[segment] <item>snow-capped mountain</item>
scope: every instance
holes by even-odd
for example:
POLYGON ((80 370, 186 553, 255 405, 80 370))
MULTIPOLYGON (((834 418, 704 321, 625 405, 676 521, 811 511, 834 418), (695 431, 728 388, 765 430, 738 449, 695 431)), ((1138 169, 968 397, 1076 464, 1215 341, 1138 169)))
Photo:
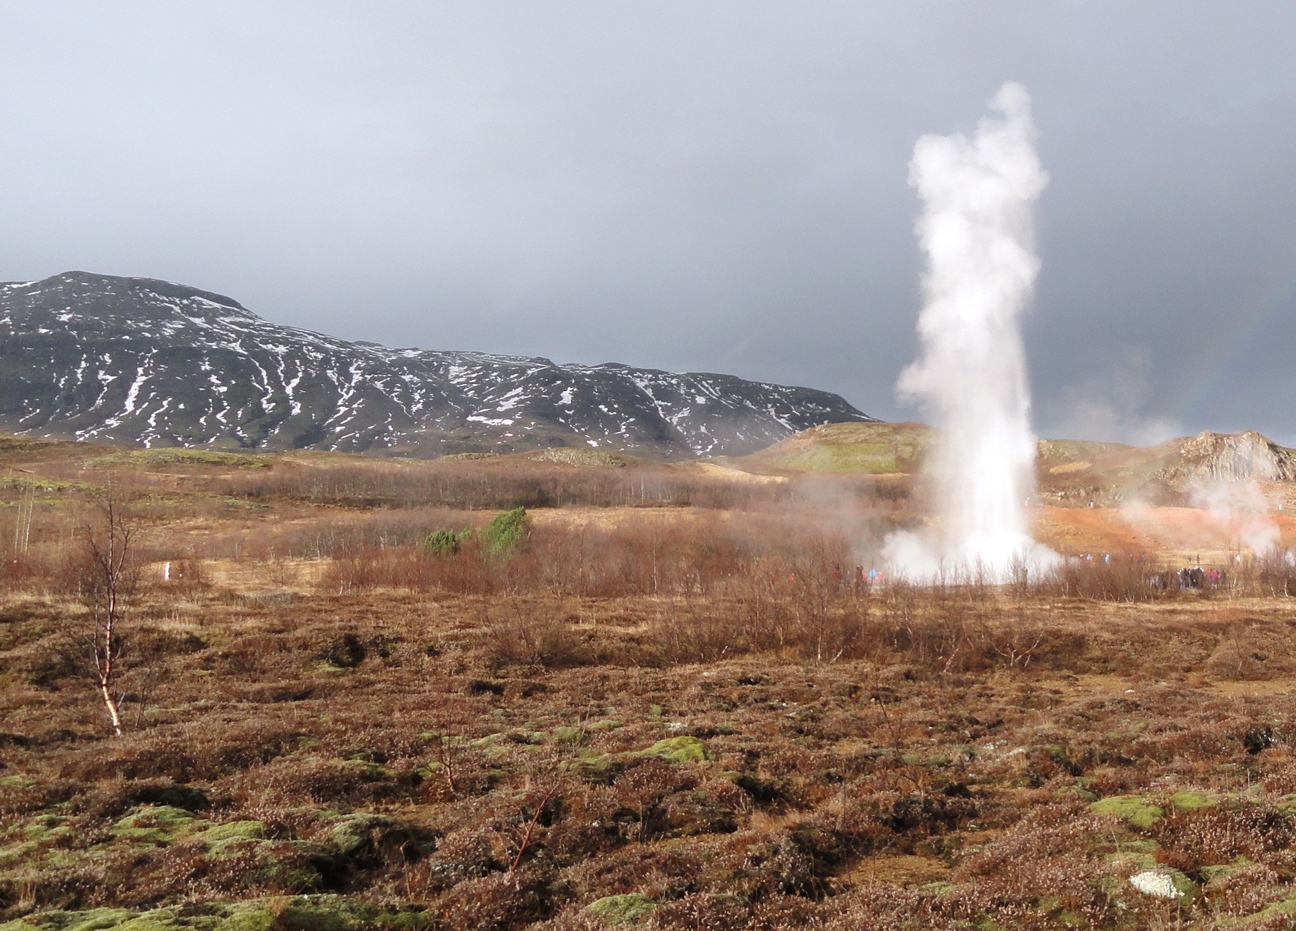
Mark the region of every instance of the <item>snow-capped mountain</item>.
POLYGON ((719 374, 674 374, 619 365, 558 365, 546 359, 447 351, 393 350, 369 343, 354 343, 265 321, 228 297, 158 280, 69 272, 36 282, 0 283, 0 431, 155 445, 260 448, 314 448, 351 451, 386 449, 423 455, 581 445, 668 456, 739 454, 754 451, 804 428, 823 423, 873 420, 832 393, 759 383, 719 374))

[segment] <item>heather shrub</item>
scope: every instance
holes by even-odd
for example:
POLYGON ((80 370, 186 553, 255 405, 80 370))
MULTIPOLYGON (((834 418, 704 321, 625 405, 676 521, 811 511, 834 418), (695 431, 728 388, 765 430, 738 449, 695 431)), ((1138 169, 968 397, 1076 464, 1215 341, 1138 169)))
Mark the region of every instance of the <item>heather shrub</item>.
POLYGON ((512 931, 548 918, 570 897, 565 887, 547 870, 529 867, 505 874, 497 873, 459 883, 437 899, 432 909, 437 927, 450 931, 512 931))
POLYGON ((548 606, 525 604, 515 600, 496 610, 484 609, 482 647, 484 661, 494 669, 516 664, 557 668, 581 665, 589 660, 580 638, 570 627, 565 617, 548 606))

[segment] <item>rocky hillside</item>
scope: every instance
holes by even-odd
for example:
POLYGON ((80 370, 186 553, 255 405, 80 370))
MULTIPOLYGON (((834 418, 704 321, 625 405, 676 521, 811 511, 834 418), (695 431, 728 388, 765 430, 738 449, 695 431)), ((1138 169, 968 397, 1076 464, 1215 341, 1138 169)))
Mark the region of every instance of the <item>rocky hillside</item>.
POLYGON ((1160 477, 1170 483, 1199 482, 1231 482, 1249 480, 1260 482, 1296 481, 1296 455, 1255 431, 1247 431, 1237 434, 1221 434, 1204 431, 1197 436, 1178 441, 1179 461, 1166 469, 1160 477))
POLYGON ((393 350, 269 323, 228 297, 162 281, 71 272, 40 281, 0 284, 0 431, 165 446, 385 450, 419 455, 574 446, 610 448, 668 457, 749 453, 815 424, 873 421, 833 393, 759 383, 719 374, 674 374, 613 364, 586 366, 556 364, 547 359, 413 349, 393 350))
MULTIPOLYGON (((1296 497, 1296 450, 1285 448, 1253 430, 1229 435, 1206 431, 1146 447, 1099 441, 1039 439, 1036 466, 1039 499, 1042 503, 1066 506, 1114 506, 1133 500, 1156 504, 1197 506, 1203 492, 1215 487, 1248 485, 1264 489, 1277 502, 1296 497)), ((755 453, 729 459, 725 465, 758 474, 787 475, 805 472, 867 473, 877 477, 912 476, 921 471, 922 463, 935 436, 932 429, 920 423, 832 423, 805 430, 755 453)))

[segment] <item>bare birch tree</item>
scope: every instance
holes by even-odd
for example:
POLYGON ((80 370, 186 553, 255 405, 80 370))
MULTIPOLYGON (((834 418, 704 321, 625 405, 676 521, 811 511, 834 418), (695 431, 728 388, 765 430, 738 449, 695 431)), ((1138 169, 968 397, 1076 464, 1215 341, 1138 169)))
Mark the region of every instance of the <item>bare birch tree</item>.
POLYGON ((140 579, 132 550, 134 527, 119 496, 111 489, 99 505, 95 517, 83 525, 81 561, 78 591, 87 614, 81 638, 90 655, 92 670, 114 734, 121 737, 122 728, 117 689, 122 669, 121 659, 124 640, 122 625, 137 590, 140 579))

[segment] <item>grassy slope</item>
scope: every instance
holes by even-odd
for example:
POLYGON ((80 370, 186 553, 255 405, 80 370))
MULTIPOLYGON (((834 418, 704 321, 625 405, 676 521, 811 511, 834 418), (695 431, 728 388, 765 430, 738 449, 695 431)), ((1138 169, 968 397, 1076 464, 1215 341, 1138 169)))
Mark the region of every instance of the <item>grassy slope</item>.
POLYGON ((803 431, 757 453, 727 460, 738 467, 758 472, 858 472, 880 474, 914 471, 921 458, 928 440, 929 427, 914 423, 868 423, 864 424, 829 424, 803 431))

